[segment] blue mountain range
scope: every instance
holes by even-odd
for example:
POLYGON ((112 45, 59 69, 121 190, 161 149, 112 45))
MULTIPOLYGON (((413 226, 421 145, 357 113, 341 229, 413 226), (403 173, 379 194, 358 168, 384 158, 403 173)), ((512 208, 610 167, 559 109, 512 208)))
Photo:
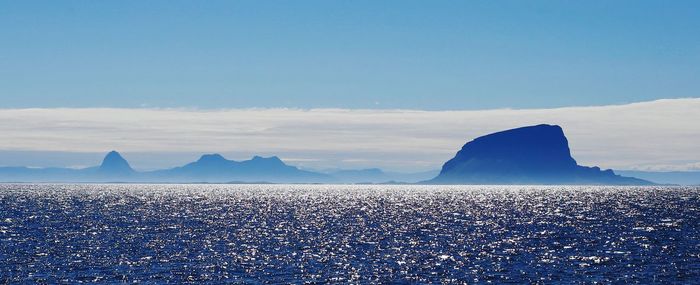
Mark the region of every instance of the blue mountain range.
MULTIPOLYGON (((617 175, 611 170, 602 170, 597 167, 587 167, 578 165, 571 155, 567 139, 559 125, 538 125, 504 131, 480 137, 464 145, 454 158, 446 162, 436 177, 422 183, 427 184, 584 184, 639 185, 654 184, 645 180, 617 175)), ((110 151, 99 166, 80 169, 50 168, 0 167, 0 182, 112 182, 223 183, 239 182, 258 183, 369 183, 417 181, 431 177, 433 172, 407 174, 386 173, 379 169, 349 170, 337 170, 323 173, 304 170, 286 164, 276 156, 264 157, 256 156, 249 160, 241 161, 229 160, 218 154, 204 154, 196 161, 181 166, 168 169, 141 172, 134 170, 118 152, 110 151)))
POLYGON ((230 182, 234 181, 243 182, 299 183, 317 183, 332 182, 333 178, 328 175, 309 171, 301 170, 296 167, 287 165, 276 156, 264 158, 256 155, 251 160, 239 161, 228 160, 218 154, 207 154, 200 157, 197 161, 175 168, 144 173, 142 174, 150 180, 172 182, 189 182, 194 181, 217 182, 230 182))
POLYGON ((335 181, 330 175, 301 170, 286 164, 276 157, 270 157, 266 158, 255 156, 251 160, 239 161, 228 160, 218 154, 210 154, 204 155, 198 160, 180 167, 161 170, 142 172, 135 171, 123 157, 117 151, 110 151, 99 166, 80 169, 54 168, 0 167, 0 181, 7 182, 166 182, 171 183, 205 182, 216 183, 249 182, 292 183, 327 183, 335 181))

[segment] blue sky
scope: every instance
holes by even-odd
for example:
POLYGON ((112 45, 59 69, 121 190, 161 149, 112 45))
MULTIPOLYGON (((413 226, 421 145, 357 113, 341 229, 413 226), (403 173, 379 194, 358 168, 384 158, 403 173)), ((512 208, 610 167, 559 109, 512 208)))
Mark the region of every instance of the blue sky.
POLYGON ((665 98, 699 97, 700 83, 700 1, 408 1, 0 1, 0 108, 55 107, 122 107, 246 108, 251 107, 421 109, 425 110, 511 108, 542 108, 617 104, 665 98))
POLYGON ((569 136, 574 157, 584 164, 619 169, 700 170, 700 124, 700 11, 700 1, 171 1, 0 1, 0 160, 0 166, 11 165, 84 167, 97 164, 106 151, 118 149, 140 170, 167 167, 190 162, 202 153, 219 152, 238 160, 257 155, 277 155, 292 164, 313 169, 382 167, 389 170, 412 171, 436 169, 470 139, 492 132, 522 125, 544 123, 562 125, 569 136))

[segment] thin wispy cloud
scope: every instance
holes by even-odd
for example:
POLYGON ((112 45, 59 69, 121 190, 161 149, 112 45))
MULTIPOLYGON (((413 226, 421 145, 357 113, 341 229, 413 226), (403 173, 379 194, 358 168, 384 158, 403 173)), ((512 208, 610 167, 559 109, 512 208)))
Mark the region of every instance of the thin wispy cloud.
POLYGON ((574 157, 583 165, 599 165, 606 168, 672 170, 695 169, 700 165, 700 99, 670 99, 622 105, 544 109, 502 109, 474 111, 366 110, 344 109, 230 109, 216 110, 170 109, 71 108, 29 109, 0 109, 0 150, 17 151, 101 152, 116 149, 127 153, 160 152, 177 153, 210 152, 263 154, 279 154, 283 158, 288 157, 298 165, 317 168, 332 167, 365 167, 374 166, 403 170, 435 168, 448 159, 467 141, 491 132, 527 125, 545 123, 561 125, 567 134, 574 157))

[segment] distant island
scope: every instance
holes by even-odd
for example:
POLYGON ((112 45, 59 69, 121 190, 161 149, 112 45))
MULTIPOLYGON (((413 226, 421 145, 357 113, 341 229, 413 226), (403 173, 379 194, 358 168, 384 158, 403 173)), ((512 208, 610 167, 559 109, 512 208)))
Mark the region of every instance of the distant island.
POLYGON ((87 182, 162 183, 388 183, 417 182, 423 180, 422 184, 578 184, 623 185, 648 185, 653 183, 645 180, 617 175, 611 170, 602 170, 597 167, 579 166, 571 156, 567 140, 561 127, 553 125, 538 125, 504 131, 480 137, 464 145, 454 158, 445 163, 437 176, 434 172, 407 173, 386 173, 379 169, 349 170, 333 170, 322 173, 300 169, 286 164, 276 156, 264 157, 256 156, 249 160, 239 161, 229 160, 218 154, 205 154, 195 161, 179 167, 152 171, 137 171, 116 151, 109 152, 99 166, 80 169, 52 168, 0 167, 0 182, 87 182))
POLYGON ((429 184, 588 184, 611 185, 648 185, 653 183, 645 180, 617 175, 611 170, 602 170, 597 167, 587 167, 578 165, 571 155, 567 140, 560 126, 544 124, 524 127, 498 132, 477 138, 465 144, 455 157, 445 163, 439 175, 425 183, 429 184))
POLYGON ((329 183, 334 180, 330 175, 301 170, 295 167, 287 165, 276 157, 265 157, 256 156, 249 160, 241 161, 229 160, 218 154, 210 154, 202 155, 197 161, 175 168, 152 171, 139 172, 133 169, 125 159, 116 151, 110 151, 99 166, 81 169, 53 168, 0 167, 0 181, 9 182, 152 182, 175 183, 232 183, 236 182, 267 183, 329 183))

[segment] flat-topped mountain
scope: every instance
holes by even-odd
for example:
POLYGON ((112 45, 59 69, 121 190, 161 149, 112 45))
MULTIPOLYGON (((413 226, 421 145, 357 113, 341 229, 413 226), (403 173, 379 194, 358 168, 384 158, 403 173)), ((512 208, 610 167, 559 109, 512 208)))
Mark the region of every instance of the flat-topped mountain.
POLYGON ((262 182, 285 183, 301 183, 305 182, 312 183, 329 182, 333 179, 327 175, 298 169, 297 167, 287 165, 281 160, 275 156, 265 158, 258 156, 254 156, 251 160, 239 161, 229 160, 218 154, 207 154, 201 156, 198 160, 180 167, 169 169, 156 171, 145 174, 154 179, 158 179, 165 182, 188 182, 192 181, 209 182, 262 182))
POLYGON ((644 180, 616 175, 612 170, 602 170, 597 167, 587 167, 578 165, 570 153, 568 142, 561 127, 547 124, 512 129, 491 134, 477 138, 465 144, 455 157, 445 163, 439 175, 426 183, 445 184, 599 184, 622 185, 643 185, 652 183, 644 180))

